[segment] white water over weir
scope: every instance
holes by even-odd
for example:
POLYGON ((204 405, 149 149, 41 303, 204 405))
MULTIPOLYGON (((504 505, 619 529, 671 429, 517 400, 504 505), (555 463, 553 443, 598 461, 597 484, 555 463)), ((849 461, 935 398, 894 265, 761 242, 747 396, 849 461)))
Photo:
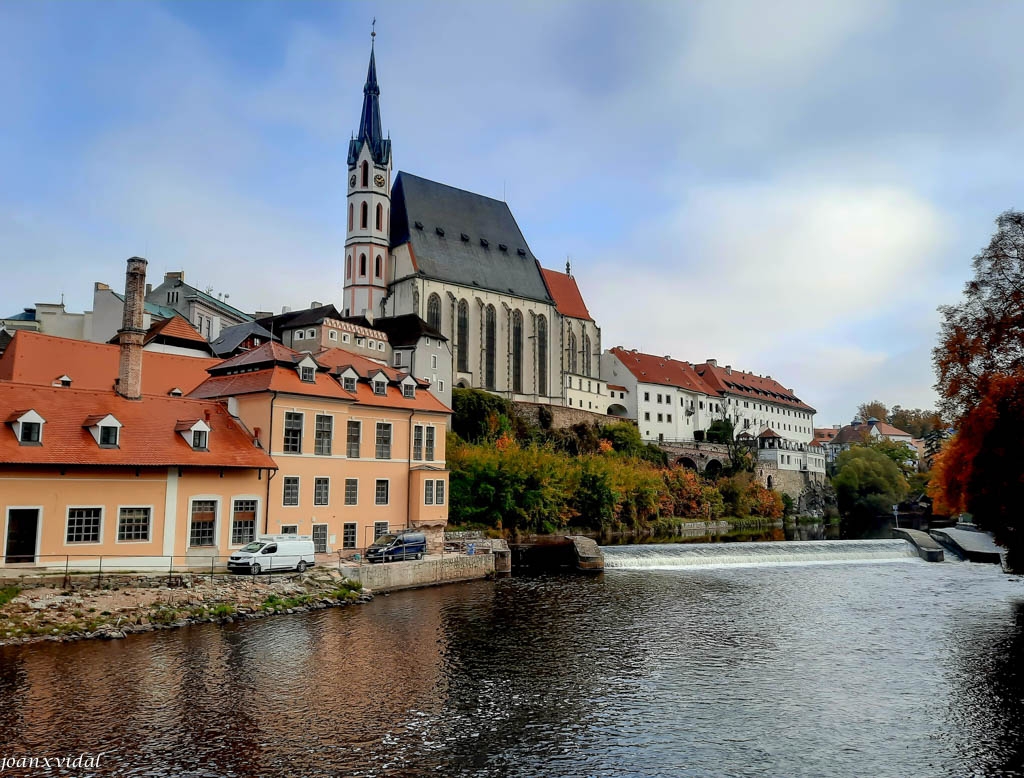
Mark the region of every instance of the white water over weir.
POLYGON ((705 544, 657 544, 602 547, 606 570, 619 569, 706 569, 730 567, 798 566, 821 564, 835 564, 899 562, 920 560, 913 544, 901 539, 880 540, 834 540, 779 542, 748 542, 705 544))

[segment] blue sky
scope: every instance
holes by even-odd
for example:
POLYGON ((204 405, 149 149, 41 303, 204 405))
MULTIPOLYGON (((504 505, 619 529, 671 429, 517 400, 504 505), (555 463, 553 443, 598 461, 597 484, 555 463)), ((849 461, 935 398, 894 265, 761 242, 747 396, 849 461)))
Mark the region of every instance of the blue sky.
POLYGON ((377 59, 384 124, 392 136, 396 168, 507 200, 534 252, 546 266, 562 269, 568 254, 606 347, 621 345, 698 362, 708 358, 778 378, 819 410, 818 425, 849 421, 858 402, 876 398, 913 407, 933 404, 930 352, 938 325, 936 305, 957 299, 972 257, 989 239, 996 214, 1020 202, 1024 114, 1024 60, 1018 53, 1024 5, 1010 2, 926 3, 861 0, 752 2, 366 3, 49 3, 0 1, 0 314, 65 296, 70 311, 89 308, 93 281, 122 284, 125 257, 146 255, 154 281, 166 270, 185 269, 187 281, 231 294, 231 302, 247 310, 340 299, 346 142, 357 125, 372 16, 378 18, 377 59))

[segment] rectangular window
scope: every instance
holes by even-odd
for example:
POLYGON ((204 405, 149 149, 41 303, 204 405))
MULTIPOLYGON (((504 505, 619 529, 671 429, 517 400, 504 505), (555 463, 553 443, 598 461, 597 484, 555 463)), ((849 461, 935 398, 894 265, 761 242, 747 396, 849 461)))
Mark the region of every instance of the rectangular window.
POLYGON ((443 380, 438 381, 438 389, 440 393, 444 393, 445 389, 445 385, 443 380))
POLYGON ((402 365, 402 352, 396 351, 394 354, 394 366, 399 367, 402 365))
POLYGON ((414 427, 413 446, 413 452, 412 457, 414 461, 421 461, 423 458, 423 443, 424 437, 422 425, 417 425, 414 427))
POLYGON ((431 426, 427 426, 425 431, 426 435, 425 452, 425 457, 426 461, 434 461, 435 439, 435 428, 431 426))
POLYGON ((330 456, 332 452, 333 417, 328 415, 317 415, 315 419, 315 454, 318 455, 330 456))
POLYGON ((658 415, 657 413, 657 420, 658 422, 662 422, 663 420, 663 414, 659 413, 658 415))
POLYGON ((281 534, 286 535, 298 535, 298 525, 294 524, 290 525, 282 525, 281 530, 281 534))
POLYGON ((100 532, 102 508, 95 507, 93 508, 68 508, 66 543, 100 543, 100 532))
POLYGON ((403 384, 403 397, 407 399, 415 399, 415 389, 414 385, 410 383, 403 384))
POLYGON ((189 542, 190 547, 215 546, 215 526, 217 502, 213 500, 196 500, 192 502, 189 542))
POLYGON ((241 546, 253 541, 255 537, 257 505, 257 501, 250 499, 238 499, 233 501, 232 512, 231 544, 241 546))
POLYGON ((285 476, 283 484, 283 505, 288 506, 299 506, 299 501, 300 479, 294 476, 285 476))
POLYGON ((354 478, 347 478, 345 481, 345 505, 357 505, 358 499, 358 480, 354 478))
POLYGON ((435 505, 445 505, 445 480, 437 480, 435 483, 435 505))
POLYGON ((644 415, 644 420, 646 421, 650 421, 650 414, 649 412, 645 412, 644 415))
POLYGON ((343 536, 342 545, 343 549, 352 549, 356 548, 357 538, 357 524, 353 522, 348 522, 343 524, 343 536))
POLYGON ((353 421, 349 420, 347 424, 347 456, 350 458, 358 458, 360 454, 361 424, 359 421, 353 421))
POLYGON ((283 450, 287 453, 301 453, 302 443, 303 414, 295 412, 285 412, 284 435, 284 443, 283 450))
POLYGON ((438 360, 437 355, 431 355, 431 368, 435 370, 437 369, 438 364, 438 360))
POLYGON ((356 392, 356 378, 349 376, 345 376, 343 379, 343 387, 345 391, 352 392, 356 392))
POLYGON ((670 423, 672 422, 672 416, 671 414, 667 414, 666 417, 666 421, 670 423))
POLYGON ((105 447, 118 447, 118 439, 119 427, 112 425, 105 425, 100 427, 100 432, 99 445, 105 447))
POLYGON ((645 402, 649 402, 650 398, 650 396, 649 392, 644 392, 644 400, 645 402))
POLYGON ((433 505, 434 499, 434 483, 431 479, 424 482, 424 505, 433 505))
POLYGON ((20 443, 39 443, 41 439, 41 424, 37 422, 21 422, 20 435, 20 443))
POLYGON ((373 383, 373 390, 374 394, 383 396, 386 395, 386 391, 387 385, 386 381, 376 381, 376 379, 373 383))
POLYGON ((192 448, 195 450, 203 451, 207 450, 207 432, 202 430, 194 430, 192 437, 192 448))
POLYGON ((301 381, 308 383, 315 383, 315 369, 311 366, 301 366, 300 371, 300 375, 301 381))
POLYGON ((391 459, 392 424, 377 422, 376 427, 376 448, 375 455, 377 459, 391 459))
POLYGON ((150 507, 122 507, 119 511, 118 533, 117 540, 121 542, 146 542, 150 540, 150 507))
POLYGON ((374 522, 374 540, 389 533, 389 523, 386 521, 374 522))
POLYGON ((387 505, 389 501, 389 481, 384 479, 376 479, 375 496, 375 505, 387 505))
POLYGON ((325 506, 329 504, 329 494, 330 482, 328 477, 316 477, 314 483, 314 505, 325 506))

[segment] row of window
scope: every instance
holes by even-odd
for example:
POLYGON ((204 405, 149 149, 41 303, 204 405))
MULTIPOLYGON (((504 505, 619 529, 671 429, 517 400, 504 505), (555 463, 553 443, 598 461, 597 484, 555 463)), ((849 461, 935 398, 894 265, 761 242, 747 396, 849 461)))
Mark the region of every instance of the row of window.
MULTIPOLYGON (((485 388, 493 391, 496 387, 497 341, 497 315, 494 305, 488 305, 484 310, 483 347, 483 375, 485 388)), ((517 309, 512 314, 512 373, 511 378, 512 392, 523 393, 524 345, 523 313, 517 309)), ((456 368, 458 372, 469 372, 469 302, 461 298, 457 307, 455 334, 456 368)), ((547 394, 548 376, 548 326, 546 317, 541 315, 536 318, 535 330, 536 375, 538 394, 547 394)), ((436 329, 441 330, 441 300, 437 294, 430 294, 427 305, 427 322, 436 329)))
MULTIPOLYGON (((21 420, 15 425, 14 430, 20 444, 33 446, 42 445, 42 429, 45 421, 27 421, 21 420)), ((100 448, 118 448, 120 441, 119 435, 120 427, 115 424, 100 424, 93 427, 95 437, 100 448)), ((208 451, 208 431, 204 429, 192 429, 190 437, 187 430, 183 433, 190 442, 194 451, 208 451)))
MULTIPOLYGON (((367 255, 362 252, 359 256, 359 269, 358 276, 365 278, 367 275, 367 255)), ((375 261, 375 271, 374 276, 378 279, 383 279, 383 260, 381 255, 377 255, 375 261)), ((352 254, 346 255, 346 279, 352 278, 352 254)))
MULTIPOLYGON (((283 449, 284 453, 302 454, 303 450, 304 416, 303 412, 285 412, 283 449)), ((434 426, 414 425, 412 458, 416 461, 434 461, 436 431, 434 426)), ((331 456, 333 452, 333 416, 318 413, 315 417, 314 434, 314 455, 331 456)), ((391 423, 377 421, 375 431, 375 459, 390 459, 393 431, 391 423)), ((356 459, 360 455, 362 421, 348 420, 346 431, 346 457, 356 459)))
MULTIPOLYGON (((586 380, 586 391, 593 394, 593 385, 591 380, 586 380)), ((567 376, 567 388, 572 389, 573 387, 573 376, 567 376)), ((577 378, 578 385, 575 387, 582 391, 584 379, 582 378, 577 378)), ((602 395, 602 386, 601 382, 597 382, 597 388, 596 392, 598 395, 602 395)), ((611 394, 612 398, 616 397, 614 390, 611 394)))
MULTIPOLYGON (((375 210, 375 229, 383 232, 386 221, 382 203, 377 203, 375 210)), ((360 216, 359 223, 361 229, 366 229, 368 226, 369 207, 367 202, 363 201, 360 206, 360 216)), ((354 203, 349 203, 348 220, 348 228, 351 232, 354 226, 354 203)))
MULTIPOLYGON (((282 505, 288 507, 300 506, 301 481, 300 476, 283 476, 282 505)), ((424 498, 424 505, 444 505, 445 493, 445 482, 441 480, 428 480, 425 487, 424 498)), ((331 489, 329 477, 314 477, 313 506, 328 506, 330 502, 330 493, 331 489)), ((346 478, 344 482, 344 506, 358 506, 359 487, 357 478, 346 478)), ((390 497, 389 479, 375 479, 374 504, 380 506, 388 505, 390 497)))

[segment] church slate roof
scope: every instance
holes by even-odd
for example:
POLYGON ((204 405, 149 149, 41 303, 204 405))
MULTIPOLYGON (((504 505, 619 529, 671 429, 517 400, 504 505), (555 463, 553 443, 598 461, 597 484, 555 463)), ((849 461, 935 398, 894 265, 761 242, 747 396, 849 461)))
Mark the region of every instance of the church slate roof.
POLYGON ((501 201, 432 181, 400 171, 392 188, 391 248, 410 243, 416 267, 423 277, 554 304, 542 278, 539 264, 529 248, 507 204, 501 201))
POLYGON ((388 335, 388 341, 392 347, 398 348, 416 345, 423 336, 433 337, 440 341, 448 341, 447 337, 414 313, 400 315, 395 317, 379 318, 375 320, 373 326, 388 335))

